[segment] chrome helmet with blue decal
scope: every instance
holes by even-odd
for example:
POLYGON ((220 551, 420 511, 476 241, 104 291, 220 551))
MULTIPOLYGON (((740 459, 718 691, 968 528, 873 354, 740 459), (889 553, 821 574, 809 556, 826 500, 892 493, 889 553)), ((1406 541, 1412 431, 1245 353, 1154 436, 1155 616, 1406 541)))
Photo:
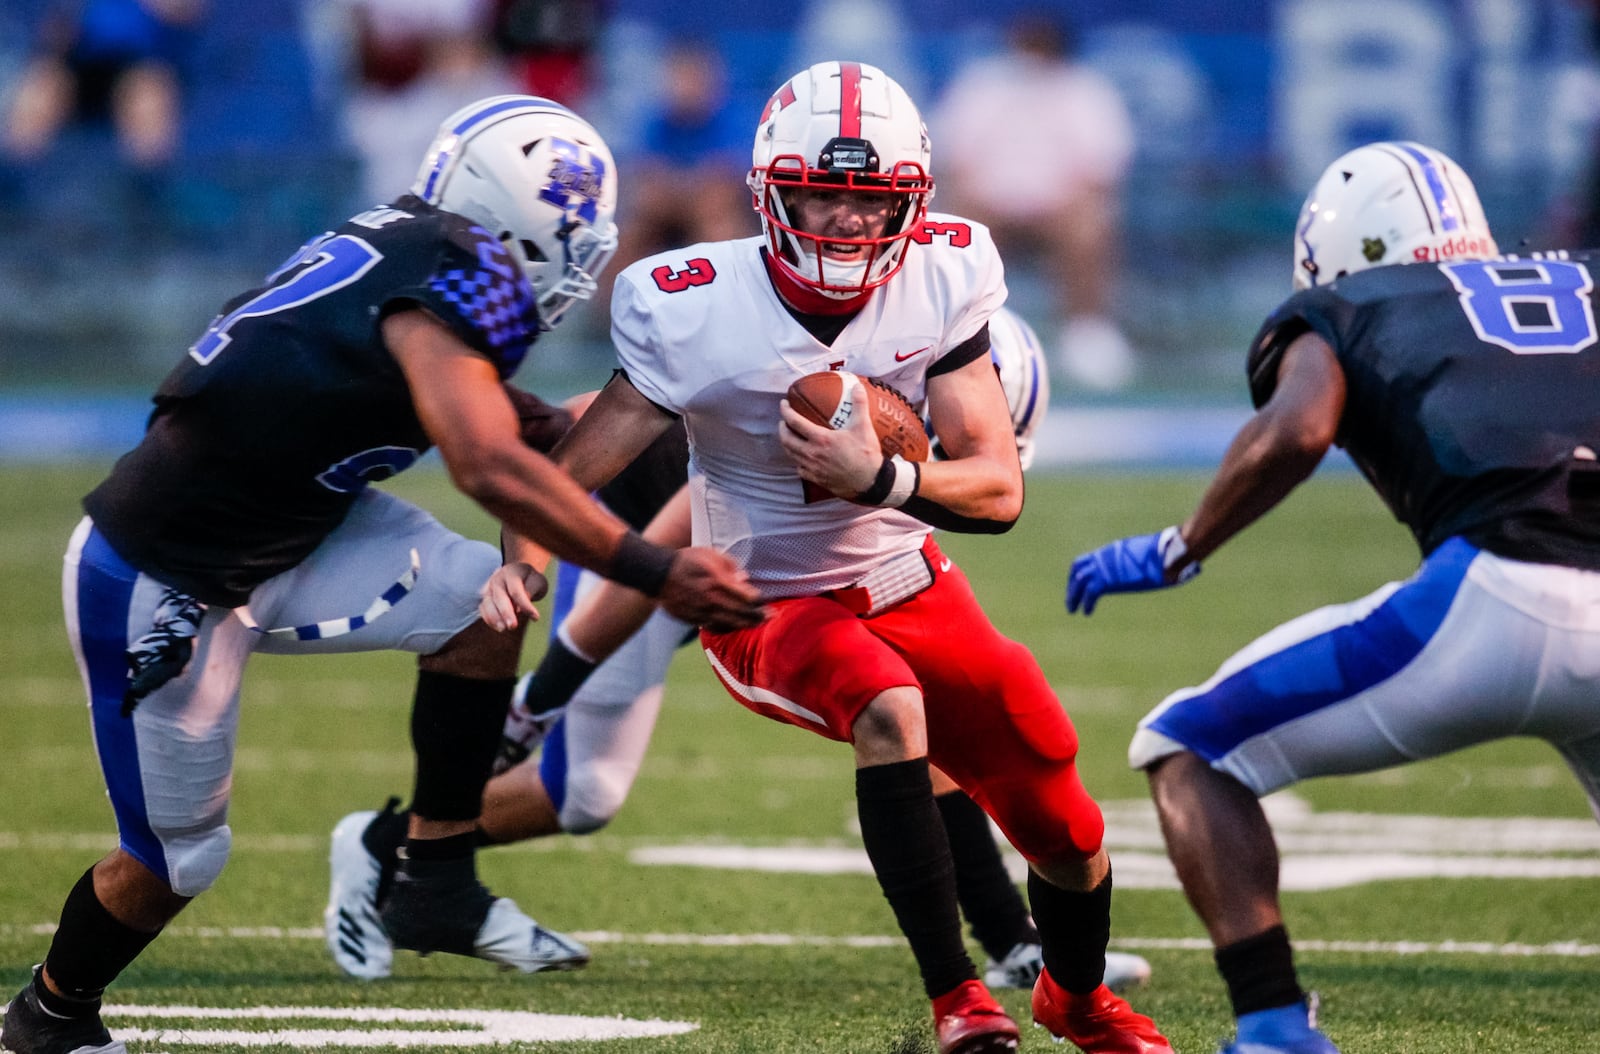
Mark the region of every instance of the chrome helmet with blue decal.
POLYGON ((1302 206, 1295 234, 1294 287, 1299 290, 1327 284, 1344 275, 1387 264, 1490 258, 1500 254, 1474 185, 1461 168, 1442 152, 1414 142, 1399 141, 1368 144, 1346 153, 1329 165, 1302 206))
MULTIPOLYGON (((1002 307, 989 318, 990 355, 1005 395, 1013 424, 1021 467, 1025 470, 1031 466, 1035 456, 1034 436, 1049 407, 1050 392, 1047 360, 1040 339, 1028 323, 1008 308, 1002 307)), ((932 437, 932 457, 946 457, 929 422, 924 421, 932 437)))
POLYGON ((597 279, 617 247, 615 216, 618 188, 616 165, 604 140, 592 126, 561 104, 535 96, 505 95, 482 99, 452 114, 441 125, 421 165, 411 192, 428 203, 471 220, 503 242, 535 290, 542 328, 551 329, 574 302, 590 298, 598 288, 597 279))

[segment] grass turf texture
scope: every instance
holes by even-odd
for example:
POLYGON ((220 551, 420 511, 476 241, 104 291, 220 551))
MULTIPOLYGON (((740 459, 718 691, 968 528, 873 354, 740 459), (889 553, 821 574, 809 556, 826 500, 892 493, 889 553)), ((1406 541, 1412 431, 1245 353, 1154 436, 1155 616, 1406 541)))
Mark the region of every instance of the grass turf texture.
MULTIPOLYGON (((143 1005, 477 1008, 695 1021, 699 1031, 674 1037, 606 1042, 607 1052, 931 1052, 932 1024, 904 946, 678 946, 637 940, 643 934, 894 935, 895 925, 870 876, 785 875, 632 865, 627 852, 641 845, 705 842, 852 847, 852 779, 847 748, 753 716, 728 699, 690 648, 676 662, 655 743, 627 808, 605 832, 484 854, 480 869, 491 886, 559 930, 615 932, 586 971, 568 975, 502 975, 476 960, 399 955, 393 980, 361 985, 339 975, 315 935, 326 890, 326 833, 342 814, 409 790, 410 763, 406 732, 413 662, 404 654, 254 659, 247 675, 232 818, 237 851, 216 888, 198 900, 112 989, 110 1002, 143 1005), (236 928, 288 929, 281 939, 240 934, 236 928)), ((1086 782, 1101 799, 1142 798, 1143 778, 1125 769, 1125 744, 1136 718, 1172 688, 1198 682, 1249 638, 1311 607, 1355 598, 1415 566, 1411 542, 1352 474, 1320 477, 1216 557, 1196 581, 1170 593, 1108 598, 1091 620, 1064 615, 1060 591, 1072 555, 1116 535, 1157 529, 1184 516, 1205 484, 1201 476, 1031 475, 1027 513, 1008 537, 941 539, 968 573, 999 626, 1034 649, 1080 728, 1086 782)), ((115 841, 59 612, 60 558, 81 497, 104 467, 0 468, 0 561, 7 585, 0 607, 0 790, 7 807, 0 834, 0 999, 22 984, 73 879, 115 841)), ((1301 951, 1302 980, 1322 993, 1325 1025, 1347 1054, 1543 1053, 1594 1049, 1600 958, 1301 951)), ((1425 880, 1285 895, 1292 934, 1306 941, 1600 942, 1593 880, 1425 880)), ((1541 744, 1514 740, 1382 775, 1307 783, 1297 791, 1317 809, 1451 816, 1587 817, 1585 802, 1557 756, 1541 744)), ((1185 1053, 1209 1054, 1230 1029, 1227 1004, 1207 951, 1154 949, 1155 982, 1133 998, 1185 1053)), ((1198 938, 1204 935, 1177 891, 1120 889, 1116 901, 1115 938, 1198 938)), ((419 468, 389 485, 472 535, 493 538, 490 522, 451 491, 441 473, 419 468)), ((164 1040, 134 1043, 133 1051, 189 1051, 177 1029, 261 1024, 107 1018, 110 1025, 173 1028, 164 1040)), ((1024 1028, 1023 1051, 1056 1050, 1041 1031, 1024 1028)), ((1004 993, 1003 1002, 1026 1024, 1026 993, 1004 993)), ((575 1051, 585 1045, 553 1042, 518 1049, 575 1051)))

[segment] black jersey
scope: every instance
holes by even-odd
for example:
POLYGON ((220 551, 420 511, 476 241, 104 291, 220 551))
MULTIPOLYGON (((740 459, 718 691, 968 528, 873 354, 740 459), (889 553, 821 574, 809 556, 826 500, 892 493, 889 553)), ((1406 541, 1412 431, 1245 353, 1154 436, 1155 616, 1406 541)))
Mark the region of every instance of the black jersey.
POLYGON ((230 301, 158 389, 144 438, 85 499, 84 507, 118 553, 139 569, 206 602, 237 607, 263 581, 301 562, 342 520, 361 489, 412 464, 431 445, 414 410, 405 376, 382 342, 381 323, 386 314, 410 306, 424 307, 494 365, 503 379, 514 372, 539 330, 535 293, 504 247, 484 229, 408 195, 387 206, 365 212, 306 245, 261 285, 230 301))
POLYGON ((1591 255, 1558 253, 1478 261, 1389 266, 1356 273, 1330 285, 1294 294, 1265 322, 1252 347, 1249 362, 1252 398, 1258 408, 1271 396, 1282 352, 1294 338, 1310 329, 1326 339, 1335 350, 1349 387, 1337 439, 1398 519, 1409 527, 1426 555, 1449 537, 1460 536, 1481 548, 1514 559, 1600 569, 1600 348, 1592 302, 1591 255))

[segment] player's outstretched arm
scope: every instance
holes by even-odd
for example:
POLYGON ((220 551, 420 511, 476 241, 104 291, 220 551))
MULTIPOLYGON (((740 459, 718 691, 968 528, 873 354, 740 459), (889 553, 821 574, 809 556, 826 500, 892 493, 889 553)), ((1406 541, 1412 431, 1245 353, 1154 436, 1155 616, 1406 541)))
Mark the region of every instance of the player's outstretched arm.
MULTIPOLYGON (((755 592, 735 563, 720 554, 696 551, 678 553, 645 541, 590 498, 587 490, 549 459, 529 449, 521 440, 516 415, 492 364, 458 339, 443 324, 422 310, 409 310, 389 316, 382 327, 387 346, 405 374, 420 421, 437 447, 456 486, 515 532, 535 541, 554 555, 657 597, 676 615, 701 624, 735 627, 756 624, 762 616, 755 592)), ((612 470, 617 471, 638 452, 637 448, 612 470)), ((660 431, 644 436, 638 450, 660 431)))
POLYGON ((1101 595, 1154 590, 1188 581, 1199 571, 1200 561, 1277 504, 1315 469, 1336 437, 1345 402, 1346 382, 1333 349, 1321 336, 1308 332, 1295 339, 1282 355, 1274 393, 1233 439, 1214 477, 1191 516, 1184 523, 1153 534, 1120 539, 1075 558, 1069 573, 1066 598, 1067 611, 1091 614, 1101 595))

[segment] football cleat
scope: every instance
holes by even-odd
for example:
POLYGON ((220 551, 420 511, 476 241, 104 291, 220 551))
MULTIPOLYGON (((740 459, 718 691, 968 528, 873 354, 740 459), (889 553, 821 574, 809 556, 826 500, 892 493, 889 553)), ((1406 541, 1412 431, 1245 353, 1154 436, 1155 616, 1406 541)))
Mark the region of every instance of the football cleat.
POLYGON ((939 1054, 998 1054, 1016 1050, 1019 1042, 1019 1031, 1015 1023, 1004 1011, 981 982, 971 979, 932 1001, 939 1054))
POLYGON ((6 1008, 0 1031, 0 1048, 13 1054, 128 1054, 125 1044, 112 1038, 96 1011, 81 1017, 60 1017, 45 1009, 38 1000, 34 981, 29 981, 6 1008))
POLYGON ((1092 992, 1080 995, 1063 990, 1044 969, 1033 990, 1032 1011, 1035 1021, 1059 1041, 1069 1040, 1087 1054, 1173 1054, 1173 1048, 1149 1018, 1134 1011, 1125 1000, 1113 993, 1103 984, 1092 992))
POLYGON ((1219 1054, 1339 1054, 1335 1045, 1316 1028, 1317 997, 1314 993, 1304 1002, 1243 1015, 1237 1022, 1237 1039, 1220 1049, 1219 1054))
POLYGON ((384 877, 382 864, 366 848, 362 836, 378 813, 370 810, 349 814, 336 825, 331 836, 330 865, 331 873, 329 899, 324 914, 325 943, 339 968, 349 976, 365 980, 381 979, 390 975, 393 958, 393 945, 383 925, 378 905, 384 877))
MULTIPOLYGON (((1043 967, 1041 945, 1033 942, 1022 942, 1015 945, 1002 960, 988 960, 983 980, 990 989, 1032 989, 1043 967)), ((1107 951, 1105 955, 1106 965, 1103 983, 1112 991, 1118 993, 1148 984, 1152 972, 1149 962, 1139 955, 1107 951)))
POLYGON ((395 946, 425 954, 443 952, 475 957, 527 973, 551 970, 576 970, 587 964, 591 954, 580 942, 539 925, 507 898, 496 898, 477 880, 466 883, 419 880, 400 872, 381 911, 383 923, 395 946))
POLYGON ((523 762, 536 751, 550 730, 565 712, 566 706, 554 708, 538 714, 529 713, 525 701, 533 676, 531 672, 522 675, 517 681, 504 724, 500 743, 492 771, 495 776, 523 762))
POLYGON ((1148 985, 1153 971, 1148 961, 1136 954, 1107 951, 1105 956, 1106 966, 1103 982, 1108 989, 1117 994, 1148 985))
POLYGON ((1221 1048, 1217 1054, 1339 1054, 1337 1047, 1322 1033, 1313 1031, 1309 1036, 1304 1036, 1293 1042, 1275 1043, 1241 1042, 1237 1040, 1221 1048))

